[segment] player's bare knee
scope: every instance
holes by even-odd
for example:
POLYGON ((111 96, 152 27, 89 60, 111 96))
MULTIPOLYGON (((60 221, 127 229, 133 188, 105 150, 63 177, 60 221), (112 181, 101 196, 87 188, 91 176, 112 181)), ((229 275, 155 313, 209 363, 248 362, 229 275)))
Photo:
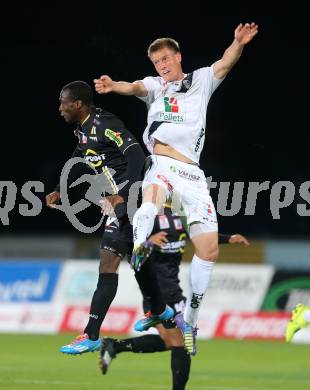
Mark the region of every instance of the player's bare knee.
POLYGON ((217 245, 214 245, 214 247, 208 248, 200 248, 196 249, 196 254, 200 259, 205 260, 211 261, 215 261, 218 259, 219 253, 219 249, 217 245))
POLYGON ((216 261, 218 258, 219 254, 219 250, 218 245, 210 254, 210 256, 208 260, 211 261, 216 261))
POLYGON ((120 257, 114 253, 111 252, 106 250, 101 250, 100 252, 100 256, 99 273, 116 273, 118 269, 120 262, 120 257))

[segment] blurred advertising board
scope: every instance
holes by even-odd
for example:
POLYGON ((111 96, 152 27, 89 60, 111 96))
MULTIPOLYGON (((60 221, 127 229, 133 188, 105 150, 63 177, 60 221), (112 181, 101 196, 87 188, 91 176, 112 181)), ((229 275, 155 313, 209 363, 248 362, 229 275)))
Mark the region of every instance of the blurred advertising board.
POLYGON ((49 303, 32 303, 26 304, 17 303, 13 304, 0 304, 0 332, 15 333, 57 333, 63 316, 64 308, 62 305, 57 305, 49 303))
MULTIPOLYGON (((98 279, 98 273, 99 261, 89 260, 69 260, 64 263, 63 270, 59 279, 58 287, 54 297, 56 301, 63 302, 69 305, 89 305, 96 287, 98 279)), ((119 281, 117 294, 113 302, 114 306, 140 306, 142 302, 142 297, 137 283, 134 276, 134 273, 130 266, 126 261, 122 261, 119 270, 119 281)))
POLYGON ((49 261, 41 259, 43 260, 30 261, 24 260, 4 261, 0 261, 0 303, 11 302, 48 302, 52 300, 53 296, 61 269, 62 263, 59 261, 49 261))
MULTIPOLYGON (((101 327, 101 332, 106 333, 111 333, 120 334, 129 333, 133 327, 134 324, 137 317, 138 308, 132 307, 114 307, 112 306, 108 312, 104 322, 101 327)), ((82 333, 88 321, 89 313, 89 306, 67 306, 64 313, 62 321, 60 327, 60 331, 67 332, 73 332, 82 333)))
POLYGON ((297 303, 301 303, 310 306, 310 272, 306 271, 295 271, 291 270, 289 271, 276 271, 272 279, 270 287, 261 306, 261 310, 277 311, 278 310, 290 312, 297 303))
POLYGON ((284 340, 284 336, 287 323, 290 317, 289 313, 277 312, 258 312, 254 313, 236 312, 228 312, 222 314, 214 334, 215 337, 231 338, 236 339, 273 339, 284 340))
MULTIPOLYGON (((215 264, 213 271, 212 278, 206 296, 202 305, 211 309, 225 311, 231 310, 250 311, 256 311, 260 309, 266 293, 268 289, 274 273, 274 267, 269 265, 256 265, 248 264, 244 265, 238 264, 215 264)), ((189 265, 181 265, 180 279, 186 296, 189 271, 189 265)))

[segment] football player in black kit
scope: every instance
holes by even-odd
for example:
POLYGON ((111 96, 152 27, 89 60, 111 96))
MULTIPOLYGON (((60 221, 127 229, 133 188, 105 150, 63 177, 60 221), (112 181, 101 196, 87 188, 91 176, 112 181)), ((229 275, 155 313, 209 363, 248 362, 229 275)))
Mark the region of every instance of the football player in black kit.
MULTIPOLYGON (((60 95, 60 103, 59 110, 66 122, 78 124, 75 133, 78 139, 78 144, 71 157, 82 157, 90 167, 90 173, 103 175, 105 182, 109 182, 109 191, 104 187, 104 193, 108 193, 100 202, 103 215, 110 215, 114 210, 118 220, 117 229, 107 229, 110 234, 103 233, 100 252, 100 259, 98 283, 91 302, 89 320, 83 334, 79 336, 71 343, 60 348, 61 352, 69 354, 79 354, 99 350, 101 343, 99 336, 100 327, 116 294, 118 283, 118 269, 120 261, 125 255, 132 252, 132 226, 127 215, 124 211, 128 196, 129 190, 132 184, 140 180, 145 158, 143 151, 133 135, 127 130, 123 122, 115 115, 94 106, 93 101, 93 92, 90 86, 82 81, 73 81, 62 88, 60 95)), ((163 302, 152 267, 152 263, 148 263, 140 270, 138 279, 144 284, 141 288, 146 289, 152 298, 152 313, 160 320, 165 320, 172 317, 175 312, 163 302)), ((47 207, 53 208, 61 200, 60 183, 54 191, 46 196, 47 207)))
MULTIPOLYGON (((157 278, 160 290, 164 299, 170 307, 173 307, 175 317, 184 310, 185 304, 185 300, 178 276, 182 256, 186 242, 186 234, 185 222, 171 207, 171 203, 166 203, 162 214, 156 217, 152 234, 149 238, 155 245, 154 250, 149 258, 144 264, 149 262, 154 264, 157 274, 157 278), (164 232, 167 242, 162 247, 161 238, 158 240, 158 235, 164 232)), ((100 354, 100 367, 103 374, 106 374, 112 359, 122 352, 145 353, 158 352, 171 350, 172 390, 184 390, 187 382, 189 378, 191 359, 190 355, 184 347, 183 337, 180 331, 176 326, 174 319, 161 322, 157 321, 152 324, 157 328, 159 335, 152 334, 124 339, 103 338, 100 354)), ((219 234, 219 244, 227 243, 234 244, 240 243, 249 246, 248 240, 240 234, 228 235, 219 234)), ((143 309, 146 316, 149 316, 150 306, 148 293, 140 287, 143 297, 143 309)))

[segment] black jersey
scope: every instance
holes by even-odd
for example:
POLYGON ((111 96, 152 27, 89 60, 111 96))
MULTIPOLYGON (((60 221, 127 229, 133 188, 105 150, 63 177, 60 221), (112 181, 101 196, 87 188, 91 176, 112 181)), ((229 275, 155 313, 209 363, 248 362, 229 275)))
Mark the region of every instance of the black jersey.
POLYGON ((182 218, 177 214, 172 211, 171 207, 165 207, 163 215, 157 215, 155 219, 152 234, 159 233, 157 232, 163 231, 167 233, 166 239, 169 241, 161 248, 157 247, 155 250, 167 254, 180 254, 180 258, 184 250, 186 243, 186 239, 187 235, 185 225, 182 218))
MULTIPOLYGON (((166 239, 169 241, 162 247, 155 247, 155 251, 160 252, 166 254, 180 254, 180 256, 184 253, 185 245, 186 245, 187 233, 186 219, 181 217, 175 212, 171 208, 171 207, 167 205, 164 209, 164 213, 156 216, 152 233, 153 234, 163 231, 167 233, 166 239)), ((229 235, 219 234, 219 244, 227 243, 231 236, 229 235)))
MULTIPOLYGON (((180 264, 186 243, 187 235, 187 231, 186 220, 173 211, 170 207, 164 207, 164 214, 156 216, 152 233, 153 234, 163 231, 167 233, 166 237, 168 241, 162 248, 156 246, 147 261, 153 261, 156 267, 158 283, 163 297, 167 304, 174 308, 177 313, 180 309, 181 302, 185 300, 179 278, 180 264)), ((219 234, 219 244, 227 243, 230 237, 230 235, 219 234)), ((144 305, 144 312, 150 311, 150 304, 148 298, 144 296, 143 307, 144 305)), ((170 321, 164 326, 170 328, 171 326, 170 321)))
POLYGON ((104 174, 110 187, 105 190, 110 194, 114 194, 118 193, 126 198, 128 190, 133 182, 140 179, 144 161, 144 154, 141 147, 134 136, 128 131, 124 123, 115 115, 99 108, 94 109, 82 124, 79 125, 74 132, 78 139, 78 145, 73 153, 72 157, 83 157, 88 166, 98 174, 104 174), (137 158, 134 162, 134 174, 132 174, 133 169, 128 173, 129 150, 135 150, 139 149, 137 158), (130 182, 123 188, 119 189, 118 185, 126 182, 127 179, 130 182), (141 155, 143 155, 143 159, 140 159, 141 155), (130 149, 135 145, 134 149, 130 149))

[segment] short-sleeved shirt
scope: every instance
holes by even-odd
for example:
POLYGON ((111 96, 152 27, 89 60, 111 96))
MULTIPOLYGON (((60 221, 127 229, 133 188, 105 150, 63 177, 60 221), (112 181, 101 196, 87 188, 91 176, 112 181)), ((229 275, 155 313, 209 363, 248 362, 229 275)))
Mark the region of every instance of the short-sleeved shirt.
POLYGON ((198 163, 204 143, 205 137, 206 118, 207 106, 212 94, 219 85, 223 79, 219 79, 214 76, 213 66, 198 69, 188 74, 180 81, 167 82, 161 77, 147 77, 139 81, 143 83, 148 92, 147 97, 138 97, 146 103, 148 110, 147 126, 143 135, 143 140, 149 152, 152 153, 155 139, 169 145, 194 162, 198 163))

